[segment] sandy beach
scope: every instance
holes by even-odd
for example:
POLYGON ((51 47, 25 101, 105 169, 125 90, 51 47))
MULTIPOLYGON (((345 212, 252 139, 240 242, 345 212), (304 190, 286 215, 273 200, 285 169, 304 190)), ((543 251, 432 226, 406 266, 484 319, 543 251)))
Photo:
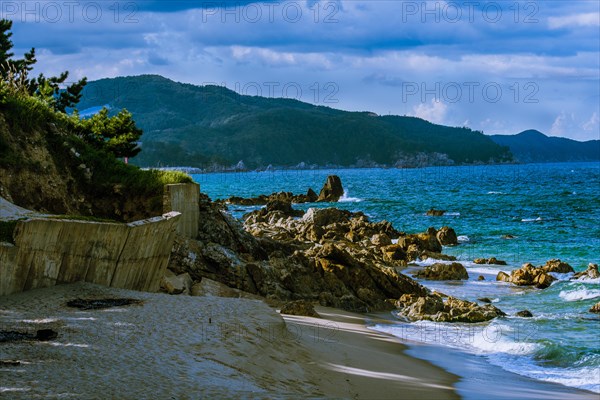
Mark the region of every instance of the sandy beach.
MULTIPOLYGON (((237 298, 174 296, 136 292, 79 283, 0 297, 0 330, 34 332, 39 329, 52 329, 58 332, 58 338, 46 342, 30 341, 0 343, 0 361, 18 361, 0 366, 0 397, 15 399, 50 398, 99 399, 138 399, 259 398, 445 399, 461 397, 455 388, 462 378, 430 363, 407 355, 407 347, 391 336, 369 330, 365 324, 365 316, 326 308, 316 308, 323 318, 282 316, 262 301, 237 298), (127 298, 139 300, 139 304, 96 310, 83 310, 67 307, 66 302, 77 298, 127 298)), ((521 380, 526 382, 528 398, 549 398, 535 381, 521 380)), ((594 395, 562 387, 561 398, 598 398, 594 395)), ((511 381, 503 383, 506 394, 510 394, 511 381)), ((561 386, 549 385, 545 390, 561 386)))

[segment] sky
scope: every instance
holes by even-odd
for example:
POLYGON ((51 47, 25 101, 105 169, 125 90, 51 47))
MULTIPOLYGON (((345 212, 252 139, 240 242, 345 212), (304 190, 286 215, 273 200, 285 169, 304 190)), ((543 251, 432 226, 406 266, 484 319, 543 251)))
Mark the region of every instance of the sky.
POLYGON ((37 49, 39 62, 36 71, 52 75, 68 69, 74 81, 86 75, 91 80, 109 77, 149 74, 159 74, 179 82, 223 85, 242 94, 293 98, 314 104, 354 111, 371 111, 381 115, 393 114, 417 116, 439 124, 468 127, 489 134, 513 134, 529 129, 536 129, 550 136, 561 136, 581 140, 600 139, 600 0, 491 1, 382 1, 378 0, 296 1, 118 1, 114 0, 94 1, 0 1, 0 17, 14 20, 13 39, 17 56, 32 47, 37 49))

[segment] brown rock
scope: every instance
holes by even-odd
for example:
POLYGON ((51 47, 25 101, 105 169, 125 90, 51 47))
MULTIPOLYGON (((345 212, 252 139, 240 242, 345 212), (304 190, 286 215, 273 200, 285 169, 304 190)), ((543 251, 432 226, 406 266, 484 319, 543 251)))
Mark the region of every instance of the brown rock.
POLYGON ((305 316, 318 318, 322 317, 315 311, 313 304, 311 302, 304 300, 299 300, 295 301, 289 302, 282 306, 280 313, 290 315, 305 316))
POLYGON ((465 268, 462 264, 458 263, 446 264, 440 263, 436 263, 429 266, 427 266, 422 270, 417 272, 414 276, 425 279, 430 280, 461 280, 468 279, 468 274, 465 268))
POLYGON ((598 270, 598 265, 596 264, 590 263, 585 271, 576 273, 573 277, 572 279, 596 279, 600 278, 600 273, 598 270))
POLYGON ((437 230, 436 236, 441 245, 450 246, 458 245, 458 241, 457 236, 454 230, 455 229, 445 226, 438 231, 437 230))
POLYGON ((549 287, 554 280, 557 280, 553 277, 545 273, 541 273, 536 276, 534 280, 534 285, 536 288, 543 289, 549 287))
POLYGON ((502 271, 501 271, 497 274, 496 281, 511 282, 511 280, 510 275, 502 271))
POLYGON ((545 265, 540 268, 546 273, 550 272, 561 273, 567 273, 574 272, 573 268, 568 264, 561 261, 561 260, 557 259, 553 259, 548 261, 547 261, 545 265))
POLYGON ((439 210, 432 208, 426 212, 426 215, 431 216, 443 216, 445 212, 445 210, 439 210))
POLYGON ((589 309, 589 312, 596 313, 600 313, 600 302, 598 302, 589 309))
POLYGON ((375 234, 370 239, 372 244, 379 247, 391 245, 392 243, 391 239, 385 234, 375 234))
POLYGON ((485 278, 483 275, 479 275, 478 277, 478 281, 482 281, 486 279, 485 278))
POLYGON ((344 192, 341 181, 339 177, 335 175, 329 175, 326 182, 321 190, 317 200, 317 202, 338 202, 339 198, 343 196, 344 192))

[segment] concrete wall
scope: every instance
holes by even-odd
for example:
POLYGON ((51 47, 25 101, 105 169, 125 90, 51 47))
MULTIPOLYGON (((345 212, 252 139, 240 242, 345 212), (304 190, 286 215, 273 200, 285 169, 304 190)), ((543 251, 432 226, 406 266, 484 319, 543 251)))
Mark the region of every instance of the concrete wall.
POLYGON ((182 236, 196 240, 198 233, 199 206, 198 208, 199 200, 200 186, 195 183, 188 183, 186 184, 175 184, 165 185, 163 200, 163 212, 167 212, 176 211, 182 214, 177 226, 177 233, 182 236))
POLYGON ((162 216, 126 224, 40 218, 19 221, 14 232, 15 245, 0 243, 0 296, 32 289, 52 286, 57 284, 84 281, 120 288, 147 291, 157 291, 168 262, 180 213, 172 212, 162 216))

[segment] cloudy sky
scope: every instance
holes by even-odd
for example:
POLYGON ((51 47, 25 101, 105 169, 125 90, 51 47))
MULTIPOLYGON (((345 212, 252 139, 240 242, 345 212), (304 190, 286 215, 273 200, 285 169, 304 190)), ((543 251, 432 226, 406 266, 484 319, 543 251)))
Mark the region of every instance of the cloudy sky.
POLYGON ((177 81, 198 84, 220 84, 243 94, 295 98, 308 102, 347 110, 372 111, 381 114, 413 115, 438 123, 454 126, 465 126, 491 134, 514 134, 526 129, 537 129, 547 134, 583 140, 600 139, 600 4, 597 0, 493 1, 394 1, 367 0, 254 2, 250 1, 76 1, 4 1, 0 2, 1 17, 12 19, 16 52, 21 53, 31 47, 38 49, 39 71, 52 75, 68 68, 74 79, 85 76, 91 79, 129 75, 159 74, 177 81))

